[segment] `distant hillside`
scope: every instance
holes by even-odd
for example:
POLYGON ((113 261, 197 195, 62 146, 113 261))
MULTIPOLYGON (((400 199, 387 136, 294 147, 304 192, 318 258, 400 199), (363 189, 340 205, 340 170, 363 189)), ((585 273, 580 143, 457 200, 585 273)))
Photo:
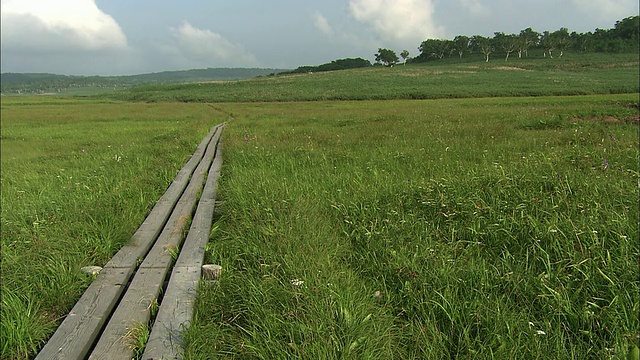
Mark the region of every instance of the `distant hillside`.
POLYGON ((129 101, 156 102, 264 102, 297 101, 365 100, 422 99, 566 95, 582 95, 620 93, 638 93, 638 54, 573 53, 568 51, 563 57, 547 58, 533 52, 529 58, 513 58, 508 61, 500 59, 487 63, 483 54, 472 54, 462 59, 455 57, 434 60, 424 63, 414 63, 394 67, 372 66, 354 69, 273 76, 228 83, 199 83, 172 85, 151 85, 102 95, 95 98, 129 101))
POLYGON ((170 84, 215 81, 231 81, 278 74, 288 69, 238 68, 209 68, 180 71, 172 71, 126 76, 71 76, 41 73, 4 73, 0 75, 0 89, 3 94, 33 94, 56 93, 70 93, 74 94, 107 92, 119 89, 127 89, 138 86, 147 85, 170 84))

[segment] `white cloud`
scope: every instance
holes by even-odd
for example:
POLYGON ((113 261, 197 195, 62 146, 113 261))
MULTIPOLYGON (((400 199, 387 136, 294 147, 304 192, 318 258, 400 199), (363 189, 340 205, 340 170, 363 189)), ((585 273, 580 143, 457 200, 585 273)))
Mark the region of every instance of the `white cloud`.
POLYGON ((386 39, 400 42, 404 44, 416 44, 428 38, 439 38, 444 36, 444 28, 437 26, 433 18, 434 10, 433 0, 349 0, 349 9, 356 20, 370 24, 381 37, 386 39))
POLYGON ((571 1, 577 8, 577 10, 591 14, 595 14, 604 19, 611 21, 620 20, 623 18, 630 16, 637 15, 639 6, 637 0, 573 0, 571 1))
POLYGON ((3 50, 25 51, 43 53, 51 52, 86 51, 97 51, 127 48, 127 39, 120 27, 114 19, 100 10, 94 0, 2 0, 1 5, 1 38, 3 50))
POLYGON ((335 32, 334 31, 332 27, 329 23, 326 17, 319 13, 315 13, 313 16, 313 20, 314 26, 326 35, 331 35, 335 32))
POLYGON ((170 31, 173 37, 174 43, 165 49, 165 51, 172 52, 173 56, 182 57, 182 62, 188 62, 190 67, 210 67, 231 66, 235 67, 254 66, 258 63, 256 57, 245 49, 242 45, 236 44, 231 42, 222 36, 210 30, 196 28, 186 21, 178 28, 171 28, 170 31))
POLYGON ((463 8, 471 14, 477 16, 486 16, 491 14, 490 9, 485 5, 484 5, 482 0, 458 0, 462 8, 463 8))

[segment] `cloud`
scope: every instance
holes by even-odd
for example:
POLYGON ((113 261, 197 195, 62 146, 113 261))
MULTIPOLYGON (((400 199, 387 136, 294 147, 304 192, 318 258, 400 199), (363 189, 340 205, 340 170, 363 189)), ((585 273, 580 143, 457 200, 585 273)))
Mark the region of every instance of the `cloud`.
POLYGON ((482 3, 482 0, 457 0, 463 8, 471 14, 477 16, 487 16, 491 14, 491 10, 487 6, 482 3))
POLYGON ((404 44, 413 44, 418 43, 428 38, 439 38, 444 36, 444 28, 437 26, 433 18, 434 10, 433 0, 349 0, 349 8, 352 15, 358 21, 370 24, 373 28, 382 38, 400 42, 404 44))
POLYGON ((578 10, 592 14, 596 14, 602 18, 612 21, 621 19, 630 16, 637 15, 639 6, 637 0, 572 0, 571 2, 576 5, 578 10))
POLYGON ((245 49, 242 45, 233 43, 226 39, 221 35, 209 30, 196 28, 186 21, 179 27, 170 29, 173 43, 164 49, 173 54, 173 56, 181 57, 183 62, 187 62, 192 67, 231 66, 235 67, 254 66, 258 63, 256 57, 245 49))
POLYGON ((329 23, 326 17, 319 13, 315 13, 313 16, 313 20, 314 26, 326 35, 331 35, 335 32, 334 31, 332 27, 329 23))
POLYGON ((35 53, 59 53, 73 51, 101 51, 127 48, 127 40, 119 25, 111 16, 104 13, 98 8, 94 0, 3 0, 1 4, 1 36, 3 56, 7 50, 10 56, 12 51, 23 51, 35 53))

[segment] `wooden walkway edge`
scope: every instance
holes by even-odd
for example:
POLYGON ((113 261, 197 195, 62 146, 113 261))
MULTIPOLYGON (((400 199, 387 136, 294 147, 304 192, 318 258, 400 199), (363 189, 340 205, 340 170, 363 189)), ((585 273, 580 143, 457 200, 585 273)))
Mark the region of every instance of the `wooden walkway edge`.
POLYGON ((203 247, 208 240, 211 224, 218 178, 222 160, 219 147, 223 124, 211 128, 190 159, 178 173, 175 179, 127 244, 108 262, 35 359, 131 359, 133 355, 132 347, 128 343, 132 328, 148 325, 153 310, 158 308, 157 325, 153 328, 149 343, 154 348, 148 347, 151 356, 144 359, 176 358, 181 356, 180 333, 189 324, 204 252, 203 247), (175 266, 164 297, 158 307, 158 301, 175 256, 180 251, 180 256, 175 266), (180 248, 188 224, 201 191, 200 202, 184 245, 180 248), (155 329, 169 329, 164 332, 155 329), (203 190, 205 175, 207 180, 203 190))
POLYGON ((182 332, 189 327, 192 317, 197 288, 201 277, 201 269, 204 257, 204 247, 208 241, 213 219, 213 214, 217 191, 217 184, 222 162, 221 151, 219 146, 212 165, 191 226, 184 244, 175 265, 159 309, 142 358, 147 360, 170 359, 181 359, 183 354, 182 332))

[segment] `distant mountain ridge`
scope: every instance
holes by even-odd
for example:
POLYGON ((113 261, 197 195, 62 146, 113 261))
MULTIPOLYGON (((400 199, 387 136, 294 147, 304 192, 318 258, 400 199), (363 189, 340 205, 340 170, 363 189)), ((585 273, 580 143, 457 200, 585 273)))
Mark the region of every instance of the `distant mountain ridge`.
POLYGON ((208 68, 177 71, 167 71, 135 75, 115 76, 84 76, 62 75, 43 73, 0 73, 0 87, 3 94, 34 94, 67 92, 73 89, 86 88, 94 88, 108 90, 128 88, 145 85, 215 81, 231 81, 273 75, 283 72, 289 71, 289 69, 255 68, 208 68))

